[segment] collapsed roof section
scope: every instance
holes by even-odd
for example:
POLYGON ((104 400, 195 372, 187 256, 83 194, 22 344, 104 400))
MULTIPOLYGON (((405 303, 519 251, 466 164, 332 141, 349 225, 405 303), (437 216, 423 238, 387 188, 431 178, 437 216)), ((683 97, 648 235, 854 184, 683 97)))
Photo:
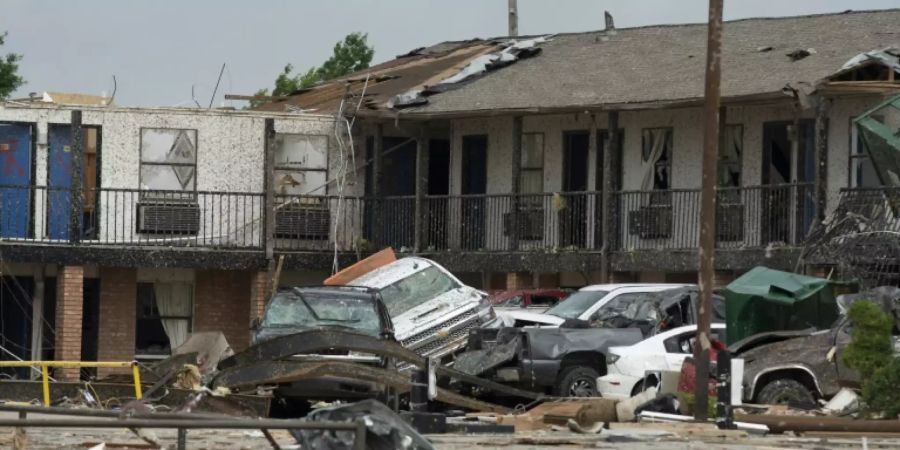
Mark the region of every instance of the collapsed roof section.
POLYGON ((499 44, 490 41, 473 40, 469 41, 439 44, 428 48, 419 48, 394 59, 353 74, 296 92, 289 96, 260 106, 259 110, 283 112, 301 110, 313 112, 333 113, 338 111, 342 101, 347 101, 355 108, 358 103, 361 110, 384 110, 388 101, 397 94, 437 83, 442 79, 456 73, 473 59, 499 50, 499 44))
POLYGON ((473 80, 491 71, 513 64, 519 59, 532 57, 540 53, 541 49, 538 45, 549 41, 549 36, 523 40, 511 40, 502 44, 500 51, 480 55, 471 60, 468 64, 456 73, 440 81, 434 85, 427 85, 415 88, 394 97, 387 103, 387 108, 398 109, 423 105, 428 102, 427 96, 449 90, 459 86, 463 83, 473 80))
POLYGON ((873 93, 878 94, 885 93, 900 92, 900 46, 890 46, 858 54, 849 59, 839 70, 825 78, 818 83, 816 91, 823 94, 862 94, 873 93))

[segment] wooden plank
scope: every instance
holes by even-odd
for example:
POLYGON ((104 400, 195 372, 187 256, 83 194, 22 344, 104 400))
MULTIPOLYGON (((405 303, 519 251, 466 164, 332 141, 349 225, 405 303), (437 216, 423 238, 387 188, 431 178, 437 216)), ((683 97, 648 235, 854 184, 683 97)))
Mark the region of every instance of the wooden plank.
POLYGON ((396 261, 396 256, 392 248, 386 248, 336 273, 324 281, 323 284, 331 286, 344 285, 365 274, 378 268, 396 261))

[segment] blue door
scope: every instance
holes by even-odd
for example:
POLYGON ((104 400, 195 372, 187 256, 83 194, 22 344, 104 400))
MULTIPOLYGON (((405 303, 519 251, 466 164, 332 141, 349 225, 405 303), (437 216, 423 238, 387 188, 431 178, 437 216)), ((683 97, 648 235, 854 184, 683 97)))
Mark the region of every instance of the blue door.
POLYGON ((71 127, 66 125, 49 126, 48 180, 48 234, 51 239, 70 240, 70 223, 73 212, 72 194, 71 190, 73 178, 73 152, 71 127))
POLYGON ((0 124, 0 237, 9 238, 29 238, 31 187, 31 154, 32 124, 10 124, 0 124))

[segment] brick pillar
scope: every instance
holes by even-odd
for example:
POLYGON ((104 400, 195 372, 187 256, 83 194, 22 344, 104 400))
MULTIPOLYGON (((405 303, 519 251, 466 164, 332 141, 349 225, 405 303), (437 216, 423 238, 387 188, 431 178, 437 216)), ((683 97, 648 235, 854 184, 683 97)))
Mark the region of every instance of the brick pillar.
POLYGON ((193 331, 197 332, 208 331, 222 331, 232 349, 236 352, 240 352, 248 347, 250 334, 248 319, 251 313, 251 304, 247 298, 251 288, 251 275, 246 272, 215 270, 197 270, 195 278, 195 301, 193 321, 193 331))
POLYGON ((715 289, 723 288, 729 284, 734 281, 735 277, 733 272, 729 271, 724 271, 716 270, 713 275, 713 285, 715 289))
POLYGON ((267 285, 269 281, 267 272, 256 272, 251 275, 250 286, 250 314, 249 318, 252 323, 253 318, 262 317, 266 305, 268 300, 266 296, 267 285))
POLYGON ((510 290, 521 289, 528 289, 532 288, 533 282, 533 276, 527 272, 511 272, 507 273, 506 284, 506 289, 510 290))
MULTIPOLYGON (((81 361, 82 324, 83 312, 83 280, 84 268, 80 266, 61 266, 57 275, 56 322, 55 346, 54 359, 62 361, 81 361)), ((60 381, 79 380, 80 369, 57 369, 54 376, 60 381)))
MULTIPOLYGON (((134 359, 135 351, 136 308, 137 298, 137 273, 135 269, 112 268, 102 268, 100 272, 99 325, 98 361, 129 361, 134 359)), ((99 368, 98 377, 102 377, 112 374, 127 374, 131 373, 130 369, 121 369, 99 368)))

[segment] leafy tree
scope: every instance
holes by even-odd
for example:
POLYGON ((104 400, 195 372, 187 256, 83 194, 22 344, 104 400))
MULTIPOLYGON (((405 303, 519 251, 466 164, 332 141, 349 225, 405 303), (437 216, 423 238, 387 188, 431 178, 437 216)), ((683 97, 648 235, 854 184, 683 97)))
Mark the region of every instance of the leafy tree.
POLYGON ((878 304, 866 301, 856 301, 851 305, 848 314, 852 326, 851 335, 851 341, 848 345, 844 354, 844 362, 850 367, 859 371, 863 384, 870 379, 877 369, 887 364, 892 356, 891 332, 893 325, 891 317, 882 311, 878 304))
MULTIPOLYGON (((0 56, 0 99, 4 99, 24 83, 24 79, 17 74, 18 66, 18 62, 22 59, 22 55, 10 53, 4 57, 0 56)), ((0 47, 4 44, 7 33, 3 32, 0 36, 0 47)))
MULTIPOLYGON (((287 64, 275 80, 275 85, 271 95, 277 96, 288 95, 297 90, 310 87, 318 83, 336 78, 367 68, 371 62, 374 55, 374 48, 367 44, 367 34, 355 32, 348 35, 341 41, 335 44, 332 56, 319 67, 313 67, 304 73, 292 74, 293 68, 292 64, 287 64)), ((256 107, 266 102, 263 100, 253 100, 249 106, 256 107)), ((261 89, 254 95, 268 95, 268 89, 261 89)))

